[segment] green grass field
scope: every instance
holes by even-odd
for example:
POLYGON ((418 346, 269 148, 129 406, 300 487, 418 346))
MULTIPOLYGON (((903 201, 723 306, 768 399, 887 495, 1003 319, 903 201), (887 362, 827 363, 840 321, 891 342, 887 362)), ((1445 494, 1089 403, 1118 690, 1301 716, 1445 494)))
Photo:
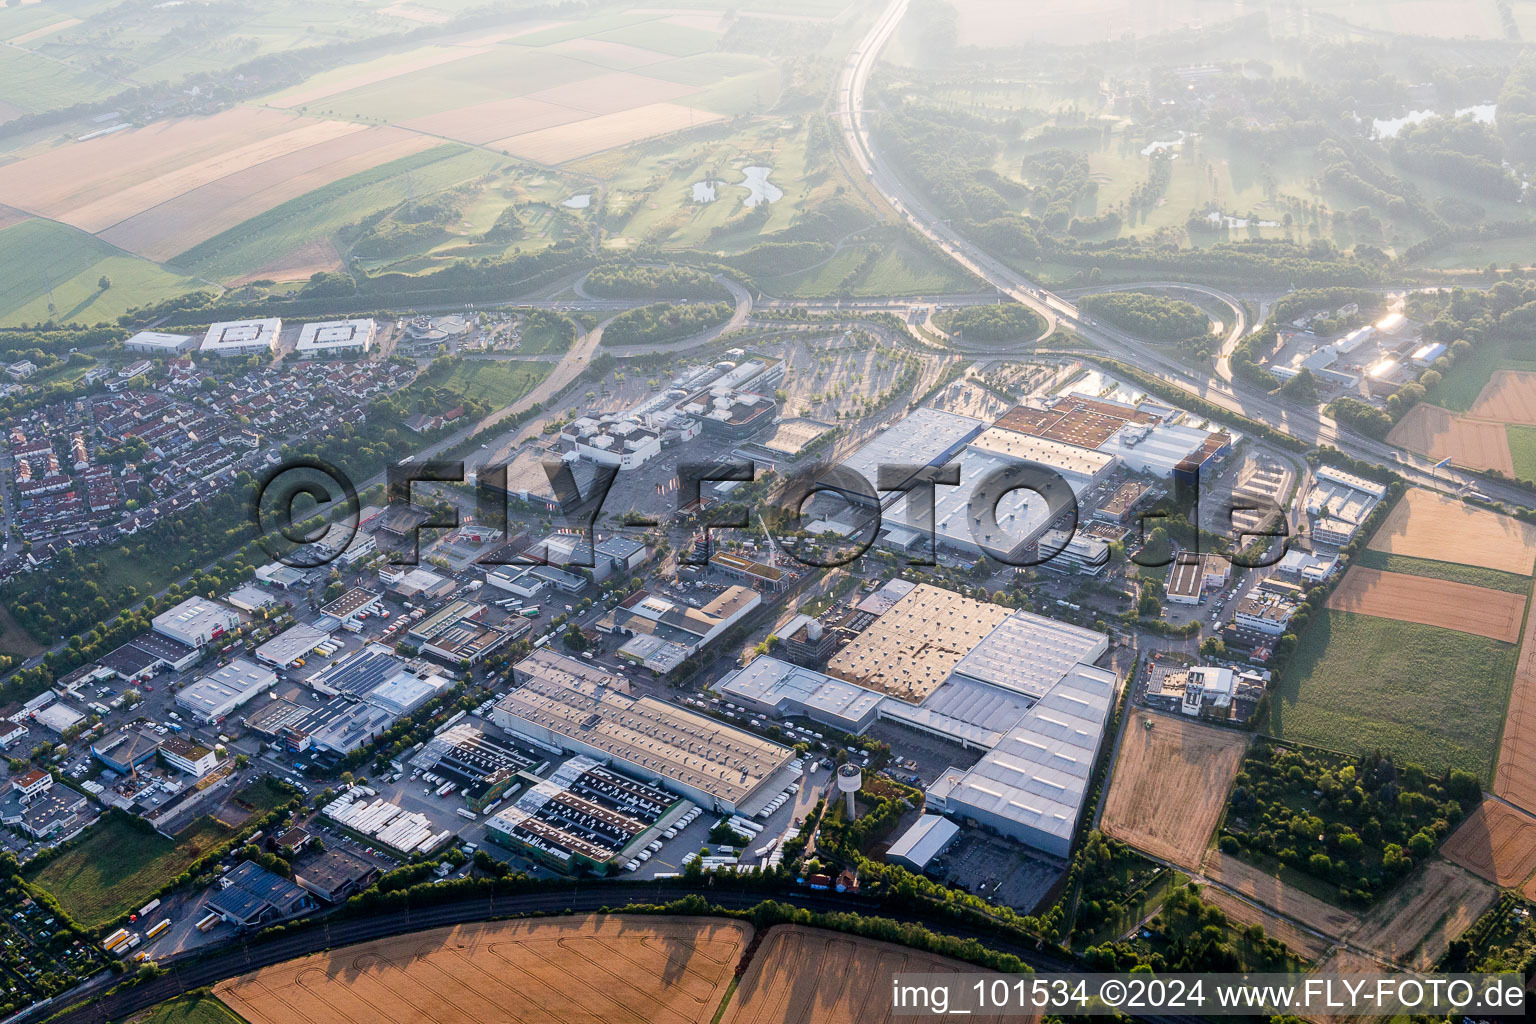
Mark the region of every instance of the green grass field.
POLYGON ((174 841, 150 830, 139 828, 117 815, 109 815, 91 828, 80 843, 27 877, 27 881, 49 892, 80 926, 97 930, 145 903, 154 893, 214 847, 231 837, 232 831, 205 816, 179 833, 174 841))
MULTIPOLYGON (((976 287, 976 282, 952 263, 905 244, 883 247, 883 253, 874 265, 854 282, 849 291, 855 296, 893 296, 922 295, 966 291, 976 287)), ((855 240, 824 263, 801 272, 761 280, 764 291, 785 297, 808 298, 836 295, 846 275, 858 268, 865 256, 866 247, 855 240)))
POLYGON ((102 99, 116 91, 115 84, 105 76, 13 47, 0 47, 0 101, 23 112, 44 110, 102 99))
POLYGON ((150 261, 127 254, 83 232, 60 223, 33 218, 0 230, 0 265, 7 269, 0 277, 0 327, 48 320, 49 290, 51 284, 55 319, 61 322, 93 323, 115 319, 129 308, 190 291, 200 285, 195 280, 170 273, 150 261), (104 291, 98 286, 101 276, 110 277, 111 287, 104 291))
POLYGON ((1513 573, 1450 562, 1438 561, 1366 549, 1356 555, 1357 564, 1373 569, 1445 580, 1513 593, 1528 594, 1532 587, 1532 578, 1513 573))
POLYGON ((1454 767, 1472 771, 1486 782, 1491 778, 1509 696, 1517 648, 1513 645, 1450 630, 1343 612, 1323 611, 1310 623, 1273 695, 1267 731, 1278 738, 1355 754, 1378 749, 1436 772, 1454 767))
POLYGON ((1469 348, 1444 375, 1441 382, 1429 397, 1431 401, 1455 412, 1464 412, 1470 409, 1483 388, 1498 370, 1536 371, 1536 359, 1521 358, 1515 354, 1514 344, 1509 342, 1489 342, 1469 348))
POLYGON ((525 395, 549 374, 554 364, 540 361, 515 361, 462 359, 452 365, 447 372, 431 370, 417 383, 446 389, 467 398, 485 402, 495 407, 508 405, 525 395))
POLYGON ((1517 424, 1506 424, 1506 430, 1515 476, 1524 479, 1536 479, 1536 427, 1517 424))
POLYGON ((522 354, 529 355, 554 354, 564 353, 570 345, 563 333, 555 327, 547 325, 537 325, 528 328, 521 334, 517 351, 522 354))
POLYGON ((243 1019, 212 995, 189 995, 170 1000, 155 1007, 137 1020, 137 1024, 244 1024, 243 1019))
POLYGON ((413 188, 418 198, 478 177, 509 162, 504 157, 450 143, 339 180, 277 206, 174 257, 169 263, 214 280, 230 279, 247 274, 308 243, 334 235, 340 229, 376 211, 391 208, 407 200, 413 188))

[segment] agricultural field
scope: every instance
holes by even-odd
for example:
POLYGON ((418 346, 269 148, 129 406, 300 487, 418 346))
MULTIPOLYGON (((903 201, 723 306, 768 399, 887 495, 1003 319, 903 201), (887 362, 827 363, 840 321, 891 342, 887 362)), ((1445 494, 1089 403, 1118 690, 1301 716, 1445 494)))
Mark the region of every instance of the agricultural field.
POLYGON ((1469 412, 1478 402, 1496 376, 1505 371, 1525 376, 1536 374, 1536 361, 1524 355, 1524 351, 1513 342, 1490 341, 1471 348, 1453 363, 1431 395, 1432 401, 1456 412, 1469 412))
POLYGON ((295 1020, 337 1024, 364 1019, 383 1024, 477 1024, 492 1020, 555 1020, 598 1019, 619 1024, 664 1020, 709 1024, 732 986, 734 968, 752 936, 751 925, 711 918, 591 916, 495 922, 436 929, 371 942, 278 964, 218 984, 213 992, 249 1024, 287 1024, 295 1020))
POLYGON ((1277 738, 1355 754, 1377 749, 1435 772, 1460 767, 1485 780, 1492 778, 1496 748, 1513 677, 1516 651, 1511 644, 1448 629, 1326 609, 1311 620, 1273 694, 1268 731, 1277 738))
POLYGON ((1520 637, 1526 602, 1523 595, 1453 582, 1356 566, 1352 568, 1328 598, 1327 609, 1441 627, 1510 643, 1516 643, 1520 637))
POLYGON ((142 1016, 134 1018, 134 1024, 245 1024, 231 1010, 212 995, 189 995, 163 1003, 142 1016))
MULTIPOLYGON (((1501 887, 1518 888, 1536 873, 1536 818, 1493 798, 1487 798, 1444 843, 1441 850, 1443 856, 1501 887)), ((1536 891, 1536 884, 1527 885, 1527 897, 1536 891)))
POLYGON ((1503 591, 1527 596, 1532 591, 1532 581, 1530 577, 1508 572, 1451 562, 1438 561, 1365 549, 1357 554, 1354 564, 1383 572, 1404 574, 1446 580, 1476 587, 1503 591))
POLYGON ((1529 576, 1536 565, 1536 527, 1423 489, 1410 488, 1368 544, 1370 550, 1438 561, 1450 561, 1529 576))
POLYGON ((1137 711, 1128 721, 1117 755, 1101 824, 1103 832, 1147 854, 1192 870, 1199 867, 1226 804, 1227 794, 1246 748, 1247 736, 1179 717, 1137 711))
POLYGON ((163 299, 195 288, 196 280, 164 270, 152 262, 121 251, 85 233, 65 225, 41 219, 29 219, 0 228, 0 262, 7 270, 0 278, 0 328, 49 320, 51 291, 52 315, 62 322, 112 320, 133 306, 163 299), (101 278, 108 278, 109 288, 101 288, 101 278))
POLYGON ((1475 470, 1494 470, 1510 476, 1514 471, 1506 430, 1503 425, 1462 416, 1427 402, 1419 402, 1392 428, 1386 439, 1389 443, 1436 461, 1448 458, 1457 466, 1475 470))
POLYGON ((1444 954, 1450 942, 1472 925, 1498 898, 1498 890, 1472 874, 1437 858, 1424 862, 1392 892, 1382 898, 1364 917, 1358 929, 1348 937, 1351 944, 1373 951, 1385 959, 1422 971, 1430 969, 1444 954))
MULTIPOLYGON (((504 163, 492 154, 453 145, 442 145, 404 156, 323 186, 273 207, 174 256, 171 263, 213 280, 230 281, 264 277, 290 279, 309 276, 316 244, 329 246, 341 230, 376 212, 394 208, 407 201, 413 189, 419 193, 449 188, 500 170, 504 163)), ((333 248, 330 261, 317 269, 340 269, 341 263, 333 248)))
POLYGON ((1222 884, 1258 903, 1333 938, 1339 937, 1352 930, 1360 920, 1355 914, 1331 904, 1263 870, 1227 854, 1214 850, 1207 857, 1202 870, 1207 878, 1222 884))
POLYGON ((82 928, 95 931, 145 903, 156 891, 234 833, 208 817, 200 819, 179 833, 173 842, 144 825, 140 827, 118 814, 108 814, 86 832, 81 842, 26 876, 27 881, 52 895, 82 928))
POLYGON ((1525 633, 1516 664, 1512 689, 1504 723, 1498 762, 1493 781, 1493 793, 1519 807, 1536 814, 1536 605, 1528 613, 1525 633))
MULTIPOLYGON (((790 1021, 812 1024, 842 1024, 851 1020, 876 1024, 904 1019, 893 1013, 889 979, 897 972, 936 973, 968 972, 977 970, 963 963, 889 943, 794 925, 772 927, 751 959, 720 1024, 767 1024, 790 1021)), ((1039 1018, 1017 1014, 1006 1018, 1024 1024, 1039 1018)), ((986 1021, 1004 1018, 979 1016, 966 1018, 986 1021)))

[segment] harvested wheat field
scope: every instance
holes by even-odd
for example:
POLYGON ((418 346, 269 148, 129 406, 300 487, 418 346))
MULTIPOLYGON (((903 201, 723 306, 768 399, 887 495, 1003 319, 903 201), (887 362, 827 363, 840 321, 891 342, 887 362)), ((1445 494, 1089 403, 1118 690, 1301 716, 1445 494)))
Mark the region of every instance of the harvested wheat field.
POLYGON ((1325 953, 1332 944, 1330 940, 1224 890, 1209 885, 1201 888, 1200 897, 1204 902, 1218 907, 1231 920, 1245 926, 1255 924, 1262 926, 1267 936, 1283 943, 1295 954, 1307 961, 1315 961, 1325 953))
MULTIPOLYGON (((1351 975, 1391 973, 1389 966, 1355 951, 1343 948, 1336 948, 1327 958, 1314 966, 1311 973, 1319 975, 1351 975)), ((1311 1014, 1306 1018, 1323 1024, 1353 1024, 1364 1021, 1378 1022, 1386 1019, 1376 1013, 1374 1005, 1370 1011, 1346 1011, 1336 1014, 1311 1014)))
POLYGON ((212 116, 171 119, 84 142, 68 143, 0 168, 0 193, 10 205, 95 232, 186 191, 261 160, 291 152, 322 140, 362 131, 364 126, 316 119, 260 108, 236 107, 212 116), (175 179, 174 188, 163 184, 175 179))
MULTIPOLYGON (((967 964, 893 944, 795 925, 771 927, 752 959, 723 1018, 722 1024, 872 1024, 905 1019, 892 1013, 891 977, 896 972, 950 973, 980 970, 967 964)), ((1038 1017, 1012 1014, 1005 1017, 966 1016, 966 1020, 1024 1022, 1038 1017)))
POLYGON ((557 164, 621 145, 702 125, 723 119, 721 115, 672 103, 662 102, 592 117, 584 120, 523 133, 490 143, 489 147, 511 155, 546 164, 557 164))
POLYGON ((1472 418, 1517 424, 1536 425, 1536 372, 1501 370, 1494 373, 1488 384, 1484 386, 1468 413, 1472 418))
POLYGON ((1334 938, 1342 936, 1358 924, 1359 918, 1354 914, 1329 904, 1284 882, 1278 878, 1227 854, 1213 850, 1207 858, 1202 871, 1208 879, 1219 882, 1261 904, 1334 938))
POLYGON ((1509 643, 1518 642, 1526 603, 1523 595, 1434 578, 1382 571, 1356 566, 1351 569, 1328 599, 1328 609, 1441 627, 1487 637, 1509 643))
POLYGON ((1492 791, 1502 799, 1536 814, 1536 603, 1528 612, 1527 626, 1516 664, 1511 695, 1506 715, 1492 791))
POLYGON ((591 915, 464 925, 369 942, 268 967, 219 984, 214 993, 250 1024, 493 1024, 500 1021, 575 1020, 688 1024, 712 1021, 753 932, 751 925, 712 918, 676 918, 591 915))
POLYGON ((1536 528, 1513 519, 1424 489, 1410 488, 1371 540, 1368 547, 1373 550, 1439 561, 1454 562, 1528 575, 1536 562, 1536 528))
POLYGON ((1103 832, 1153 856, 1192 870, 1199 866, 1219 820, 1230 784, 1238 769, 1246 744, 1246 736, 1180 717, 1137 711, 1126 726, 1118 753, 1101 824, 1103 832))
POLYGON ((1536 871, 1536 818, 1495 799, 1485 798, 1484 803, 1442 844, 1441 853, 1447 859, 1502 887, 1518 887, 1536 871))
POLYGON ((1444 953, 1449 943, 1473 924, 1498 899, 1498 890, 1469 872, 1437 858, 1420 865, 1403 883, 1376 903, 1365 916, 1359 929, 1348 938, 1351 944, 1368 949, 1386 959, 1423 971, 1432 967, 1444 953))
POLYGON ((165 261, 218 234, 283 203, 338 180, 439 144, 438 140, 391 126, 375 126, 258 162, 166 200, 99 233, 104 241, 157 261, 165 261))
POLYGON ((1506 432, 1503 424, 1459 416, 1445 409, 1422 401, 1399 421, 1387 436, 1388 442, 1437 461, 1449 457, 1455 465, 1474 470, 1497 470, 1511 476, 1514 470, 1506 432))

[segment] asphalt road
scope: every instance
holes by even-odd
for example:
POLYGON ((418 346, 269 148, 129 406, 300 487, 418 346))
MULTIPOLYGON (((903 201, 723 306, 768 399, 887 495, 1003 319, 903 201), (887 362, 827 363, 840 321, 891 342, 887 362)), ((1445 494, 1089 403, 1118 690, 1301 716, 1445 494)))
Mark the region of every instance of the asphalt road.
MULTIPOLYGON (((1449 468, 1436 470, 1432 462, 1348 429, 1316 409, 1299 405, 1243 382, 1192 372, 1142 341, 1081 316, 1074 305, 1033 282, 956 233, 944 219, 930 212, 889 163, 881 161, 870 138, 864 106, 865 87, 877 57, 906 12, 910 0, 893 0, 846 60, 838 82, 839 119, 846 144, 867 179, 906 222, 953 260, 1007 296, 1030 306, 1047 319, 1046 336, 1063 324, 1106 351, 1176 387, 1228 411, 1259 422, 1313 446, 1330 445, 1354 457, 1391 467, 1409 482, 1441 491, 1472 487, 1494 499, 1522 505, 1536 504, 1536 495, 1519 485, 1486 479, 1449 468)), ((1222 351, 1228 355, 1234 335, 1222 351)))

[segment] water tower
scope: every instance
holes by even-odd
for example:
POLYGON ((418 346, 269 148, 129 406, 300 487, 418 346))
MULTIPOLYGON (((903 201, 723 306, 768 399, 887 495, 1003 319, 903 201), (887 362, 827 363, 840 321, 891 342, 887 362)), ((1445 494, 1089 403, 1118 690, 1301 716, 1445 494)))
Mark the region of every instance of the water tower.
POLYGON ((856 817, 855 794, 860 790, 862 783, 862 773, 859 767, 850 763, 845 763, 837 769, 836 785, 839 792, 845 794, 847 818, 851 821, 856 817))

